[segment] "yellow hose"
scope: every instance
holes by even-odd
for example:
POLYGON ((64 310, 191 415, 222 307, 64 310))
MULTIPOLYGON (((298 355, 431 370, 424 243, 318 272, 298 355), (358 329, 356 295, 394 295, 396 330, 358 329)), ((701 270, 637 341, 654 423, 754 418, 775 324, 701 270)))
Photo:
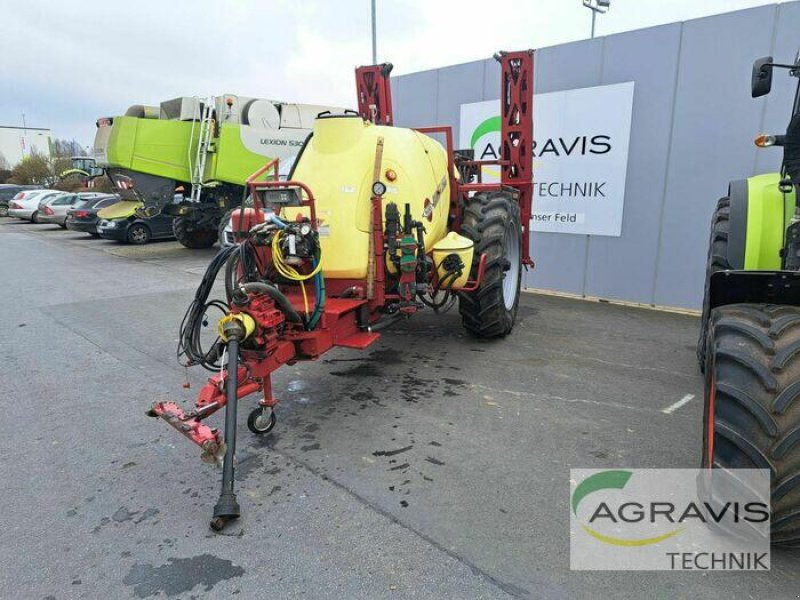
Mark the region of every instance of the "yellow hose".
POLYGON ((273 263, 280 274, 284 277, 290 280, 299 282, 303 298, 306 317, 309 318, 309 307, 304 282, 313 277, 321 270, 322 262, 321 260, 310 274, 302 274, 293 267, 285 262, 280 245, 280 239, 284 232, 277 231, 273 237, 272 246, 273 263))

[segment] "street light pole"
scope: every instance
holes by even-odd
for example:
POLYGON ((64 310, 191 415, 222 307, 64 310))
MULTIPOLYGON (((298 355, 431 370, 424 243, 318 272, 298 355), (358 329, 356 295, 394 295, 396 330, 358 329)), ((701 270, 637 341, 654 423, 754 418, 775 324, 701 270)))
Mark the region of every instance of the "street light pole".
POLYGON ((583 5, 592 11, 591 32, 591 38, 594 39, 595 35, 597 13, 606 13, 610 8, 610 0, 583 0, 583 5))
POLYGON ((377 49, 376 26, 376 0, 371 0, 371 19, 372 41, 372 63, 373 65, 377 64, 377 49))
POLYGON ((26 118, 25 113, 22 113, 23 130, 22 149, 22 155, 24 159, 26 150, 28 150, 27 133, 26 118))

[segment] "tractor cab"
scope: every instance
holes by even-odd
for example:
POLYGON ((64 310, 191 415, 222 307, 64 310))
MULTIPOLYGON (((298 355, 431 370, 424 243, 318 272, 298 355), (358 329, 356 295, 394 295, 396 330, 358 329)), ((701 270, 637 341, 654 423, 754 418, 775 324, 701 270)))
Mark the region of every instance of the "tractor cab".
POLYGON ((70 158, 72 170, 84 172, 87 177, 95 177, 103 174, 103 169, 97 166, 94 158, 86 156, 74 156, 70 158))
POLYGON ((800 186, 800 50, 792 64, 775 63, 772 56, 759 58, 754 62, 751 80, 751 94, 754 98, 766 95, 771 91, 774 68, 787 69, 790 76, 797 79, 792 111, 786 131, 783 135, 763 134, 756 137, 755 143, 760 149, 775 146, 783 147, 783 157, 778 188, 785 201, 791 196, 794 202, 782 236, 780 253, 781 269, 791 271, 800 271, 800 204, 798 203, 800 186))

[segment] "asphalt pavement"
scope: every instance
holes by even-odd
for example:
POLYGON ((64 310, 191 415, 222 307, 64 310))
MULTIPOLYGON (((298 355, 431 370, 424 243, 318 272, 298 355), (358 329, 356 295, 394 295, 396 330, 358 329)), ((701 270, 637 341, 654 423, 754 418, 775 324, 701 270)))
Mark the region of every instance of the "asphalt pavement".
POLYGON ((279 419, 274 434, 262 439, 249 433, 243 421, 255 399, 243 400, 237 485, 243 517, 219 535, 207 526, 218 493, 219 471, 200 462, 198 449, 145 411, 154 400, 169 399, 190 404, 208 373, 180 368, 174 356, 179 323, 213 251, 189 251, 170 241, 135 248, 48 226, 0 221, 0 299, 5 317, 0 324, 1 492, 4 528, 0 554, 0 598, 366 598, 797 598, 800 590, 799 554, 774 551, 770 573, 572 572, 569 568, 569 468, 696 467, 700 452, 702 382, 693 359, 698 320, 693 316, 523 293, 516 329, 507 339, 486 343, 465 336, 456 310, 445 315, 423 314, 391 328, 366 352, 338 349, 315 361, 281 369, 274 377, 279 419), (663 411, 688 397, 678 409, 663 411))

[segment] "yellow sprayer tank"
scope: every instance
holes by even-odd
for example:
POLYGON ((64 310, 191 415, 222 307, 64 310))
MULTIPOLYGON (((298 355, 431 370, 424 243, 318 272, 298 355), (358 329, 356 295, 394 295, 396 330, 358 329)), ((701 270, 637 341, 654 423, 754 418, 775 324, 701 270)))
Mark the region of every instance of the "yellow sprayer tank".
MULTIPOLYGON (((364 279, 367 274, 372 185, 378 139, 383 138, 380 180, 388 187, 383 199, 384 208, 390 202, 396 202, 402 218, 406 203, 410 204, 413 219, 425 225, 425 246, 428 251, 446 235, 450 198, 447 153, 440 143, 430 137, 411 129, 373 125, 354 114, 322 116, 315 121, 312 136, 297 161, 292 178, 308 185, 315 196, 322 251, 323 271, 326 278, 343 279, 364 279)), ((288 209, 286 217, 293 218, 300 209, 288 209)))

